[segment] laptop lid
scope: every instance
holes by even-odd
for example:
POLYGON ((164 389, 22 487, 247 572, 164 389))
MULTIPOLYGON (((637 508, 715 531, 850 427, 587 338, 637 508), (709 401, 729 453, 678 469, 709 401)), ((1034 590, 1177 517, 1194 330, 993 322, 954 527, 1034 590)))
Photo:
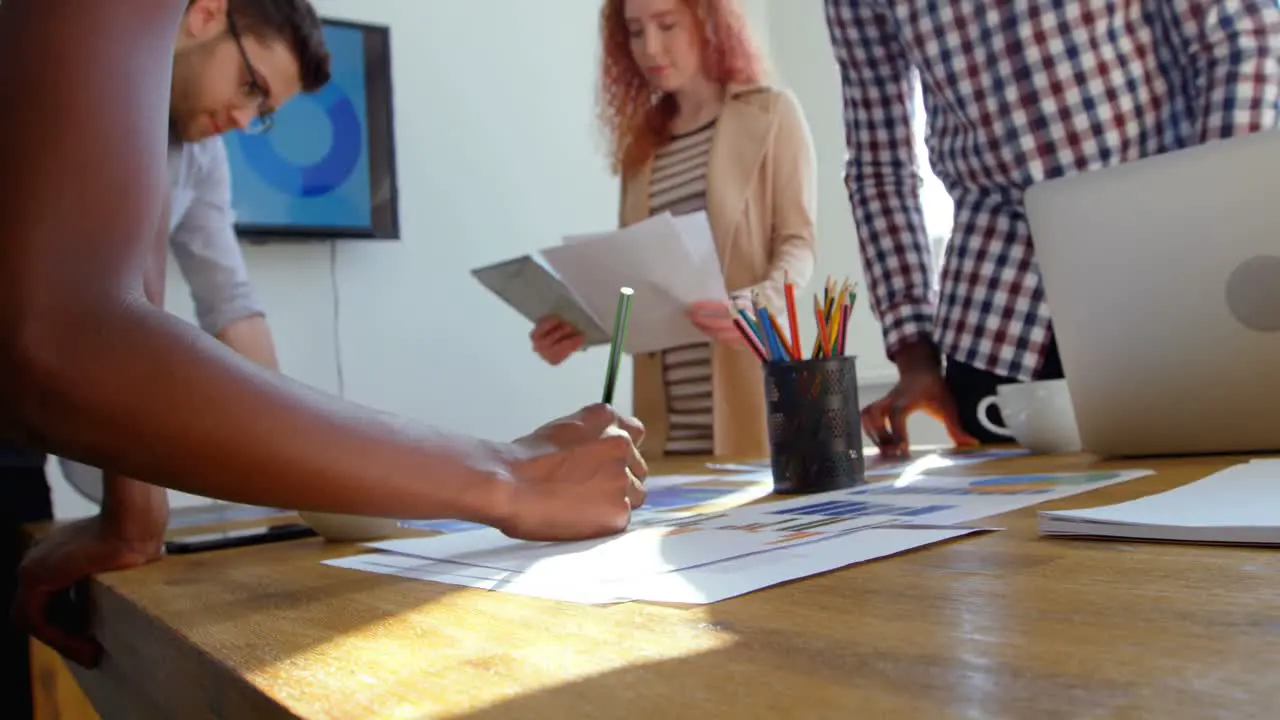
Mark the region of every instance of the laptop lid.
POLYGON ((1085 449, 1103 456, 1193 454, 1280 450, 1280 132, 1270 131, 1210 143, 1104 169, 1039 183, 1026 191, 1025 206, 1063 365, 1085 449))

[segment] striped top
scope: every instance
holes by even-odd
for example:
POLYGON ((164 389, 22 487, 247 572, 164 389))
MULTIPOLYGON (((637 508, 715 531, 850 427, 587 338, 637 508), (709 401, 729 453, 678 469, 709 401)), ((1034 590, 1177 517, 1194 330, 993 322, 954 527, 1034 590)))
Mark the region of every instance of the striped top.
MULTIPOLYGON (((710 455, 713 451, 711 344, 699 343, 666 350, 661 354, 668 415, 668 432, 664 455, 710 455)), ((665 212, 680 215, 706 210, 707 166, 715 126, 713 122, 696 130, 676 136, 655 154, 650 190, 651 213, 655 215, 665 212)))

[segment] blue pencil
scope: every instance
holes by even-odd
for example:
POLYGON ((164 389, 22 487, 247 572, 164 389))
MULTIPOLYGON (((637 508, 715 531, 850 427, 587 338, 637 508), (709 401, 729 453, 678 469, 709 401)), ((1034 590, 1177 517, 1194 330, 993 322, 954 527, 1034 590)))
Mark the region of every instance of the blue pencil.
POLYGON ((760 320, 759 324, 768 340, 771 358, 776 362, 782 362, 786 360, 787 354, 784 349, 781 340, 775 331, 768 309, 761 305, 757 310, 760 320))

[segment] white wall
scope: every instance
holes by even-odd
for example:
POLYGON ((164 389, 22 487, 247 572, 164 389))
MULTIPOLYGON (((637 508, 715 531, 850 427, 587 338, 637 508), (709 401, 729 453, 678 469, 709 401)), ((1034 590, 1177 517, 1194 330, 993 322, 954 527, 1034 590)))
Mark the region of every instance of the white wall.
MULTIPOLYGON (((563 234, 614 227, 617 209, 617 183, 608 173, 593 120, 599 0, 553 0, 538 3, 491 0, 317 0, 322 15, 388 24, 391 28, 402 230, 401 242, 348 241, 336 244, 245 246, 250 273, 267 308, 285 373, 334 393, 339 388, 339 358, 347 398, 458 431, 496 438, 514 437, 550 417, 599 399, 607 351, 597 348, 550 369, 530 352, 527 323, 482 289, 469 275, 470 268, 557 243, 563 234)), ((782 82, 795 88, 812 124, 820 162, 819 278, 858 274, 856 244, 841 177, 843 152, 838 83, 817 0, 781 0, 743 0, 756 37, 769 52, 782 82)), ((869 384, 893 379, 879 344, 878 331, 864 304, 856 316, 851 348, 863 358, 863 376, 869 384)), ((90 514, 95 507, 78 497, 51 466, 56 512, 61 517, 90 514)), ((187 287, 172 263, 166 306, 181 318, 193 319, 187 287)), ((616 402, 630 408, 630 366, 625 362, 616 402)), ((204 501, 174 493, 175 507, 204 501)), ((884 390, 865 388, 864 404, 884 390)), ((928 422, 915 432, 931 443, 928 422)))

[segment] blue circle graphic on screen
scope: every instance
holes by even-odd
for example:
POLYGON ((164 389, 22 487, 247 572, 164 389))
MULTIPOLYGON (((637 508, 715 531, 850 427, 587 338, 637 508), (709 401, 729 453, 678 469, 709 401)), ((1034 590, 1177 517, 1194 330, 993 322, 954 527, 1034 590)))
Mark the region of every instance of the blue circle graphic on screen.
POLYGON ((277 152, 271 133, 256 135, 245 135, 241 141, 245 159, 260 178, 279 191, 293 196, 316 197, 328 193, 341 186, 350 176, 360 158, 363 130, 354 105, 336 84, 330 83, 312 96, 300 99, 296 102, 316 102, 322 107, 331 127, 330 144, 327 152, 318 162, 305 166, 298 166, 277 152))
POLYGON ((231 132, 226 141, 232 178, 232 204, 239 223, 279 228, 367 228, 372 221, 374 200, 371 187, 368 130, 367 66, 363 35, 358 28, 326 25, 324 32, 331 55, 332 80, 314 93, 300 95, 278 109, 272 131, 261 135, 231 132))

